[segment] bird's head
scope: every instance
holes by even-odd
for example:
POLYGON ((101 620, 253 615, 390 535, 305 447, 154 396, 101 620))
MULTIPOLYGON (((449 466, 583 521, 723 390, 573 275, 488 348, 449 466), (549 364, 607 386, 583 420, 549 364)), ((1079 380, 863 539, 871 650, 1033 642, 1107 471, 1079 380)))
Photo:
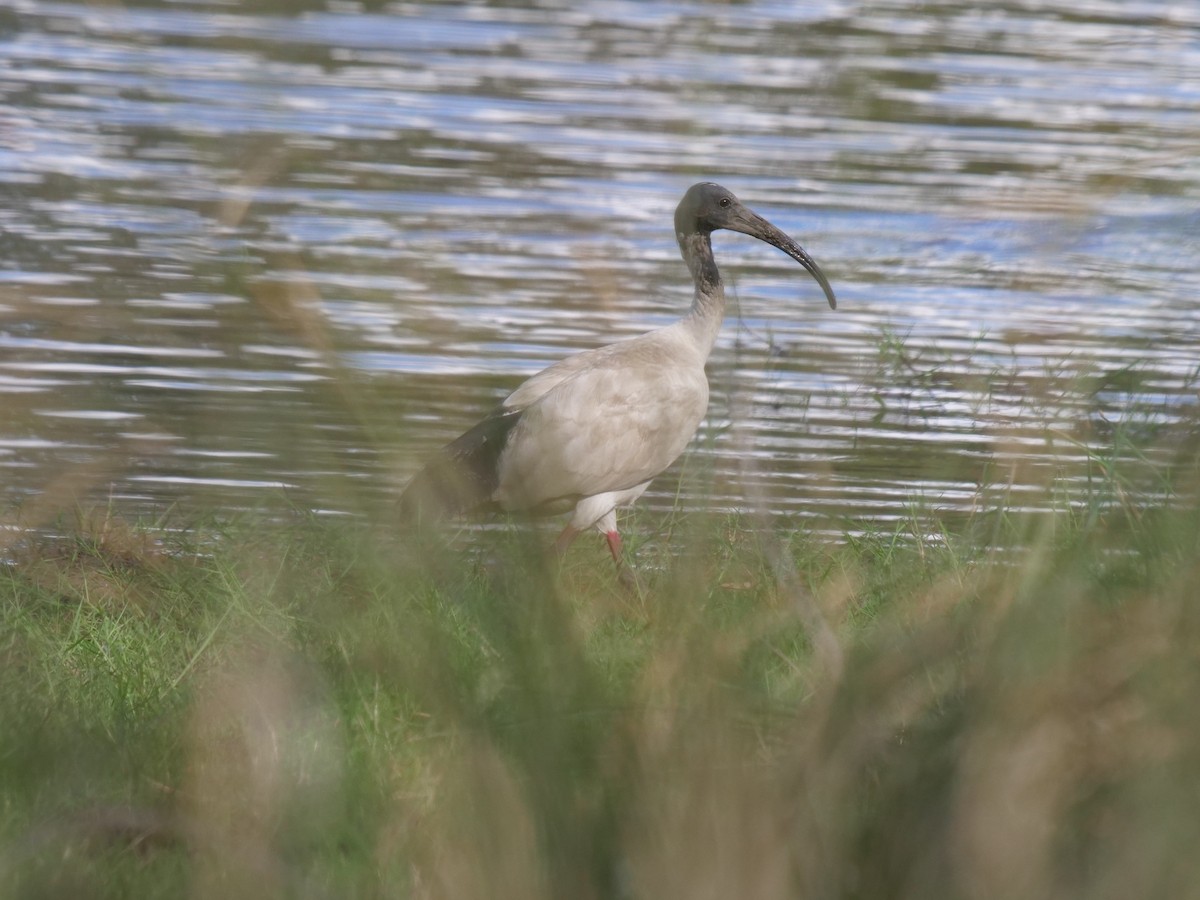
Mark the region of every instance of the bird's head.
POLYGON ((749 235, 777 247, 802 265, 822 287, 831 308, 836 308, 836 299, 830 284, 813 259, 789 236, 747 207, 729 190, 715 183, 706 182, 693 185, 685 194, 675 212, 675 230, 681 245, 689 236, 697 234, 708 235, 714 230, 727 229, 749 235))

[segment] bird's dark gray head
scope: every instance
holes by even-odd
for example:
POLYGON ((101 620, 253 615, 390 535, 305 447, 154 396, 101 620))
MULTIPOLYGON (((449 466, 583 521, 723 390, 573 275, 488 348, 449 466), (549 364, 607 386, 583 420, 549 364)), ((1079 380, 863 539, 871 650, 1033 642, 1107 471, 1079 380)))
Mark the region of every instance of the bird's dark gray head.
POLYGON ((747 207, 730 190, 711 182, 694 184, 685 194, 675 211, 675 229, 681 248, 692 235, 710 235, 714 230, 725 229, 747 234, 777 247, 801 264, 814 278, 822 288, 832 309, 836 307, 836 299, 830 284, 813 259, 793 239, 747 207))
POLYGON ((720 185, 710 182, 694 184, 685 194, 675 211, 675 226, 677 234, 708 233, 721 228, 730 228, 731 216, 744 207, 733 193, 720 185))

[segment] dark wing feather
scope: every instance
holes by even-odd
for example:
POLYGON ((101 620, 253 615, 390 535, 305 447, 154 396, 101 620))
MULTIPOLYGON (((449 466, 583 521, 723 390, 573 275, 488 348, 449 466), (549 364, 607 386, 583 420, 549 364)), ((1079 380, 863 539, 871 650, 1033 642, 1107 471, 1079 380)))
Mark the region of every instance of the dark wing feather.
POLYGON ((500 408, 455 440, 441 449, 412 479, 404 489, 399 502, 402 517, 420 521, 471 511, 490 503, 498 482, 497 463, 512 430, 523 411, 510 411, 500 408))

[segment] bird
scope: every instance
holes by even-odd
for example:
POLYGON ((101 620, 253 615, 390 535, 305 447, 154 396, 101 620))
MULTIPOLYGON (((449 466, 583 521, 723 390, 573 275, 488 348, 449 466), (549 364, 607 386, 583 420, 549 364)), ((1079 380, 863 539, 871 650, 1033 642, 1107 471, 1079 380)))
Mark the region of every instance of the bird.
POLYGON ((719 333, 725 310, 725 291, 711 245, 712 232, 723 229, 743 233, 775 246, 801 265, 816 280, 833 310, 838 305, 832 286, 815 261, 795 240, 742 203, 731 191, 711 181, 691 185, 675 209, 674 224, 679 249, 695 284, 690 310, 673 323, 641 335, 570 355, 527 379, 480 422, 440 450, 408 483, 398 500, 402 516, 421 521, 489 508, 518 513, 573 513, 552 546, 560 558, 579 534, 593 527, 603 534, 620 575, 626 575, 616 511, 634 504, 651 482, 683 453, 707 412, 710 391, 704 367, 719 333))

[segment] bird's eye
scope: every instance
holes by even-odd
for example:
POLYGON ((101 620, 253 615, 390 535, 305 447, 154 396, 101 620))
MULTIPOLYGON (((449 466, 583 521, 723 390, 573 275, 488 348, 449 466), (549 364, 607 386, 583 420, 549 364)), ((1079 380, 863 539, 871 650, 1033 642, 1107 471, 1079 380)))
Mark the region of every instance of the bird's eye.
POLYGON ((719 200, 719 206, 723 208, 728 208, 731 204, 731 199, 727 197, 724 197, 719 200))

